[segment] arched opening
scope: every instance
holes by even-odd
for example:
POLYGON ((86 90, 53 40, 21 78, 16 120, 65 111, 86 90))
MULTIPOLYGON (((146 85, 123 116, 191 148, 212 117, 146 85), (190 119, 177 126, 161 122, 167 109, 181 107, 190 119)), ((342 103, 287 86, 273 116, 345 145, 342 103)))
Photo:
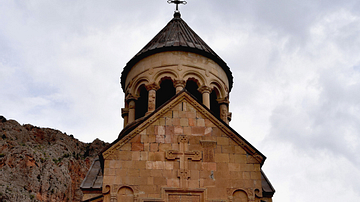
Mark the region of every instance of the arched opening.
POLYGON ((214 88, 210 95, 210 109, 214 114, 217 118, 220 118, 220 106, 217 100, 218 99, 216 90, 218 89, 214 88))
POLYGON ((119 189, 117 197, 117 200, 123 202, 133 202, 134 198, 134 193, 132 189, 128 187, 121 187, 123 188, 119 189))
POLYGON ((140 97, 136 100, 135 105, 135 119, 136 119, 140 118, 144 116, 148 109, 148 92, 144 85, 142 85, 139 90, 140 92, 140 97))
POLYGON ((163 78, 165 79, 161 80, 160 87, 157 91, 156 94, 156 108, 160 107, 163 104, 169 100, 176 94, 176 90, 171 79, 169 78, 163 78))
POLYGON ((187 80, 186 84, 185 89, 191 94, 201 103, 202 103, 202 94, 197 90, 199 87, 195 80, 190 79, 188 80, 187 80))
POLYGON ((233 194, 233 202, 248 202, 248 198, 246 193, 244 191, 240 190, 236 191, 233 194))

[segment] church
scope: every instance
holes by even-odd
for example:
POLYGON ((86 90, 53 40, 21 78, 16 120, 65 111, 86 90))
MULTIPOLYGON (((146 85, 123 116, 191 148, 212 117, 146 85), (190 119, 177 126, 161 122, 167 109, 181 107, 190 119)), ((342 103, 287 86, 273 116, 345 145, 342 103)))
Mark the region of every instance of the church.
POLYGON ((125 106, 122 110, 122 116, 124 120, 124 127, 117 139, 104 149, 94 161, 80 187, 83 193, 82 201, 105 202, 271 202, 275 191, 267 177, 261 169, 266 157, 233 129, 229 125, 232 115, 229 111, 229 95, 233 86, 233 77, 230 69, 227 65, 183 20, 177 6, 185 1, 171 1, 176 4, 176 10, 170 22, 142 49, 126 64, 121 75, 121 86, 125 94, 125 106))

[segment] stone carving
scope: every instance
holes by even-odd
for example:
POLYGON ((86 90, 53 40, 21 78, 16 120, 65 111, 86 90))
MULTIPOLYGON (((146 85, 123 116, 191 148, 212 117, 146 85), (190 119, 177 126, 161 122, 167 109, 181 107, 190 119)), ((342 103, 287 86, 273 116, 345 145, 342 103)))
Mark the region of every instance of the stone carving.
POLYGON ((214 162, 215 155, 214 153, 214 149, 216 146, 216 141, 209 141, 204 140, 200 141, 200 142, 204 149, 203 154, 203 161, 206 162, 214 162))
POLYGON ((178 171, 178 176, 180 179, 180 187, 183 188, 187 188, 187 181, 190 177, 190 172, 188 162, 189 159, 193 161, 200 161, 202 157, 201 156, 201 151, 187 151, 187 145, 189 141, 188 137, 185 135, 180 135, 178 138, 179 147, 179 151, 175 150, 170 150, 166 151, 165 156, 166 160, 172 160, 179 159, 180 161, 180 168, 178 171))

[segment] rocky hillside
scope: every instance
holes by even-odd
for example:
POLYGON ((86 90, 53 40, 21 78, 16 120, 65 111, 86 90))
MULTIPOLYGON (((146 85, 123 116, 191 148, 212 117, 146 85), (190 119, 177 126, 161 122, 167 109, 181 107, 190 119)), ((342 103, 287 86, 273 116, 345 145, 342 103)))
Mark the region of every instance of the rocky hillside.
POLYGON ((14 120, 7 120, 0 115, 0 202, 7 201, 80 201, 82 194, 79 187, 89 168, 94 158, 107 144, 102 141, 97 139, 90 143, 84 143, 76 139, 71 134, 70 136, 57 130, 46 128, 40 128, 29 124, 21 125, 14 120))

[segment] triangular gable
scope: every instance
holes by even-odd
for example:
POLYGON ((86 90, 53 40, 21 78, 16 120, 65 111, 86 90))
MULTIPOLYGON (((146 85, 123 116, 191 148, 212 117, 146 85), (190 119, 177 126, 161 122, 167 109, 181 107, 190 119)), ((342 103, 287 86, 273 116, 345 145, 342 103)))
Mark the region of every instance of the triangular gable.
POLYGON ((182 102, 186 102, 190 105, 205 118, 208 119, 218 128, 231 139, 244 149, 251 157, 246 161, 249 163, 258 163, 261 165, 265 162, 266 157, 248 142, 240 135, 227 124, 221 120, 215 117, 205 106, 200 103, 190 95, 187 91, 182 91, 184 92, 179 93, 166 103, 160 107, 154 112, 146 117, 138 120, 128 126, 120 133, 119 138, 112 143, 109 147, 102 152, 102 158, 105 159, 111 158, 112 155, 132 139, 143 131, 152 124, 157 121, 164 116, 176 106, 182 102))

